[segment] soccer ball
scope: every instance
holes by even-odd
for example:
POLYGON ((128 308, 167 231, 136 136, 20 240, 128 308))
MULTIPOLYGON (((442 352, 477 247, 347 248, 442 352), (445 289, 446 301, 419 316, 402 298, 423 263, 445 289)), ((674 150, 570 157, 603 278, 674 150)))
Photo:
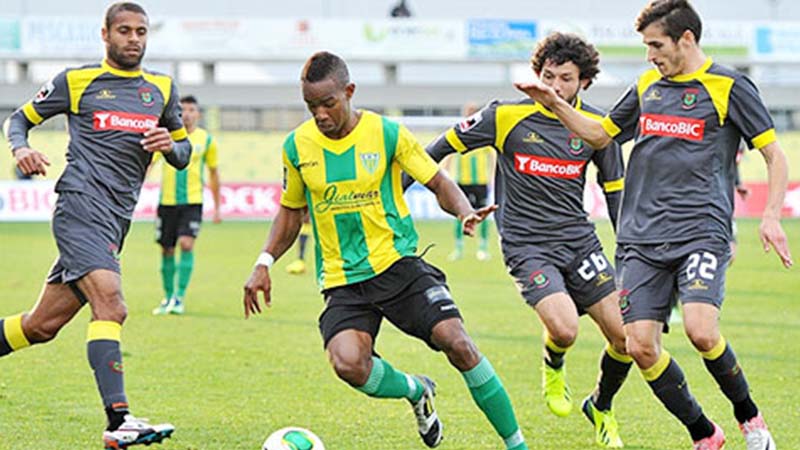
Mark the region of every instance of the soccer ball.
POLYGON ((324 450, 324 446, 320 438, 310 431, 306 429, 298 427, 286 427, 272 433, 263 444, 262 450, 324 450))

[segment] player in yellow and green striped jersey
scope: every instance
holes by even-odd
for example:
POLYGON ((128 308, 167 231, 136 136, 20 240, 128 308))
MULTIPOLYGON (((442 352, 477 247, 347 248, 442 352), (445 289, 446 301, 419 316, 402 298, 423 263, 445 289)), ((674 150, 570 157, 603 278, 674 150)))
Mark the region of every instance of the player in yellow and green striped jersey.
POLYGON ((373 112, 353 109, 349 103, 355 90, 344 61, 336 55, 321 51, 308 59, 301 77, 304 100, 313 117, 290 133, 283 146, 284 183, 281 204, 265 248, 244 288, 245 316, 262 311, 257 292, 264 292, 266 305, 270 305, 270 267, 292 244, 300 231, 306 206, 310 215, 317 259, 317 273, 326 305, 318 324, 335 373, 355 389, 371 397, 409 400, 416 417, 418 432, 427 446, 436 447, 442 440, 442 426, 432 402, 436 386, 427 376, 412 376, 398 370, 374 352, 374 343, 384 316, 404 332, 425 342, 430 348, 445 353, 450 363, 460 372, 474 400, 509 450, 527 449, 506 391, 487 358, 481 354, 465 330, 443 273, 416 255, 418 238, 402 192, 401 175, 404 171, 435 193, 442 209, 461 219, 466 234, 471 235, 478 224, 497 207, 493 205, 475 211, 455 184, 435 163, 406 128, 373 112))
POLYGON ((168 314, 183 314, 185 294, 192 274, 194 262, 193 247, 202 223, 204 178, 205 168, 209 168, 209 186, 212 193, 214 204, 213 222, 218 224, 221 220, 220 209, 220 185, 218 169, 218 153, 216 140, 204 129, 197 127, 201 114, 197 99, 193 96, 181 97, 182 116, 193 150, 190 164, 182 171, 163 164, 160 196, 156 226, 156 239, 162 248, 162 259, 161 272, 164 298, 152 313, 157 315, 168 314), (176 267, 175 254, 176 243, 181 247, 181 255, 176 267), (177 291, 176 288, 176 270, 177 268, 177 291))
MULTIPOLYGON (((488 201, 488 189, 493 177, 494 151, 492 147, 488 146, 464 154, 454 155, 446 161, 449 171, 469 200, 472 207, 478 209, 486 205, 488 201)), ((486 220, 480 223, 479 248, 475 255, 478 260, 484 260, 489 259, 490 255, 488 251, 488 232, 489 224, 486 220)), ((463 236, 460 222, 456 221, 455 226, 455 248, 449 257, 450 261, 463 258, 464 243, 463 236)), ((474 103, 467 103, 463 109, 463 114, 466 120, 481 109, 474 103)))

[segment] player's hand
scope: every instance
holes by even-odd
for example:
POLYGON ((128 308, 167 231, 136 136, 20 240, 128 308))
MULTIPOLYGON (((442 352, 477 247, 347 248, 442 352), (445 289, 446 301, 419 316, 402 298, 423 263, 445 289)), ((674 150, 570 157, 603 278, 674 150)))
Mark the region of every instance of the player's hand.
POLYGON ((771 245, 775 250, 786 269, 792 267, 793 263, 788 245, 788 241, 784 232, 778 219, 765 216, 762 220, 759 230, 760 238, 765 252, 769 252, 771 245))
POLYGON ((514 85, 517 89, 521 91, 537 102, 542 104, 547 107, 552 109, 553 106, 558 102, 559 98, 554 89, 546 85, 538 80, 527 82, 515 82, 514 85))
POLYGON ((750 191, 747 187, 743 185, 738 185, 740 186, 736 186, 736 192, 739 194, 743 201, 746 201, 750 194, 750 191))
POLYGON ((250 277, 244 287, 244 299, 243 297, 245 318, 249 318, 250 314, 257 314, 261 313, 261 307, 258 302, 258 292, 261 291, 264 295, 264 303, 266 307, 271 307, 271 280, 269 274, 269 269, 263 265, 258 265, 254 268, 250 277))
POLYGON ((465 235, 474 236, 476 226, 485 219, 498 208, 498 205, 494 204, 479 209, 461 218, 462 230, 465 235))
POLYGON ((36 150, 26 147, 21 147, 16 149, 13 153, 18 167, 26 176, 33 175, 46 175, 46 170, 45 166, 50 166, 50 162, 46 155, 36 150))
POLYGON ((219 210, 215 210, 213 214, 213 218, 212 219, 213 223, 218 224, 222 222, 221 214, 219 210))
POLYGON ((158 152, 165 153, 170 153, 173 149, 174 143, 168 130, 163 127, 157 127, 147 130, 144 134, 144 138, 140 142, 144 150, 150 153, 158 152))

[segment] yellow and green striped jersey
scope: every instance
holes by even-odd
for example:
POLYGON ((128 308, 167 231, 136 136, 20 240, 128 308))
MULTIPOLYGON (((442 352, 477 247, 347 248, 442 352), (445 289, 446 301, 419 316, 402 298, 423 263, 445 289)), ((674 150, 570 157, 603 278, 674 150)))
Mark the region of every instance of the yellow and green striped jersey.
POLYGON ((381 273, 402 257, 413 255, 416 251, 418 238, 407 206, 402 195, 401 174, 403 170, 424 185, 439 171, 437 165, 405 127, 370 111, 362 111, 358 125, 345 137, 336 141, 321 134, 313 120, 308 120, 288 135, 283 147, 284 182, 281 203, 285 207, 297 209, 308 205, 314 236, 318 279, 320 286, 324 289, 365 281, 381 273))
MULTIPOLYGON (((203 200, 204 172, 204 167, 214 168, 218 167, 218 154, 216 141, 206 130, 198 128, 188 135, 193 148, 190 164, 184 170, 177 170, 170 165, 162 164, 162 175, 160 199, 160 204, 169 206, 189 204, 202 204, 203 200)), ((162 158, 161 153, 155 153, 154 162, 162 158)))
POLYGON ((482 148, 471 151, 471 152, 453 156, 455 167, 454 173, 452 174, 456 182, 460 185, 486 185, 490 183, 491 163, 494 150, 490 145, 482 148))

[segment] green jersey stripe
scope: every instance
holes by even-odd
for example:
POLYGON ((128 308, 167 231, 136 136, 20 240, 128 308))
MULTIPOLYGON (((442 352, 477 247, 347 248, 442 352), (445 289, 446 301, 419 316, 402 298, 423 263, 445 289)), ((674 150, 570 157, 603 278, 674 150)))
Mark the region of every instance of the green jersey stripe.
POLYGON ((338 213, 334 217, 339 243, 341 256, 344 263, 343 270, 348 283, 352 283, 365 280, 375 275, 374 271, 369 261, 369 251, 360 212, 338 213))
POLYGON ((336 154, 324 148, 324 155, 326 178, 326 183, 332 183, 342 181, 356 180, 355 146, 353 146, 341 154, 336 154))
POLYGON ((385 118, 382 118, 386 167, 380 187, 381 199, 387 222, 394 232, 394 247, 402 257, 411 255, 415 252, 418 238, 410 215, 405 218, 401 218, 395 202, 393 188, 392 163, 398 142, 399 128, 398 124, 385 118))

